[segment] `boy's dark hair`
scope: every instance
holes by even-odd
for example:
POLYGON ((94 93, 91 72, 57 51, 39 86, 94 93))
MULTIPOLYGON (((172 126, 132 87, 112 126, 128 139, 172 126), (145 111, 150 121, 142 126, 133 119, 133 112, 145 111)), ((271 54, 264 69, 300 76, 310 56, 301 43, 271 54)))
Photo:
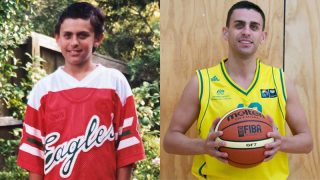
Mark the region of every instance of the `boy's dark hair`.
POLYGON ((227 17, 226 26, 229 27, 229 24, 231 16, 234 10, 239 9, 250 9, 248 10, 252 9, 258 12, 262 17, 263 21, 263 25, 262 30, 264 30, 265 26, 265 15, 261 8, 257 5, 251 2, 247 1, 241 1, 235 4, 229 9, 227 17))
POLYGON ((61 25, 65 19, 70 18, 74 19, 78 19, 78 18, 87 20, 90 19, 90 22, 94 30, 95 36, 95 37, 99 37, 103 34, 105 17, 101 10, 88 3, 84 2, 78 2, 70 5, 63 11, 56 25, 55 26, 55 34, 59 34, 61 25))

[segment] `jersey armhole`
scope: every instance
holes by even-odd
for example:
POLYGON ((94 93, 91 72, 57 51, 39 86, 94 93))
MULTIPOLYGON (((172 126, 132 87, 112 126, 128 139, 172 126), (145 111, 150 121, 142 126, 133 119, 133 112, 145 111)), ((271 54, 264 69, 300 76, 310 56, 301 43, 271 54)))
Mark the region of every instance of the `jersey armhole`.
POLYGON ((286 102, 285 87, 283 83, 282 69, 280 69, 272 67, 272 76, 276 90, 277 94, 278 103, 281 113, 283 119, 285 119, 286 114, 285 111, 286 102))
POLYGON ((280 68, 279 70, 280 74, 281 88, 283 93, 284 99, 285 103, 287 99, 287 94, 285 82, 284 74, 283 69, 280 68))
POLYGON ((198 80, 199 85, 198 88, 198 96, 200 103, 202 98, 203 92, 203 79, 202 75, 201 70, 197 70, 198 80))
POLYGON ((199 70, 197 71, 199 84, 199 99, 200 105, 199 109, 200 109, 198 118, 197 123, 197 128, 200 136, 201 132, 201 126, 207 111, 209 103, 210 97, 210 92, 211 90, 210 85, 211 87, 210 81, 210 77, 209 70, 207 69, 202 69, 204 70, 199 70), (208 83, 207 85, 203 83, 208 83))

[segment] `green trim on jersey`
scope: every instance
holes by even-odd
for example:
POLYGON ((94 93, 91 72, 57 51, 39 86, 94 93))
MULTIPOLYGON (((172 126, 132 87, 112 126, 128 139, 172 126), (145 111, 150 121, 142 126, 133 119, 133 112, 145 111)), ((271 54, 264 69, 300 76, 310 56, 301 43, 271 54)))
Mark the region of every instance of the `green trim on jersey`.
MULTIPOLYGON (((207 102, 206 107, 200 122, 200 125, 198 131, 199 129, 199 134, 201 134, 201 129, 202 123, 207 111, 209 104, 210 98, 207 98, 207 102)), ((209 87, 208 91, 209 93, 208 97, 210 97, 211 92, 210 77, 208 70, 209 69, 206 69, 207 77, 208 75, 207 79, 208 77, 207 83, 208 81, 208 89, 209 87)), ((203 92, 203 88, 202 86, 202 90, 203 92)), ((200 101, 201 102, 201 98, 200 101)), ((201 103, 199 104, 201 105, 201 103)), ((200 74, 201 76, 201 73, 200 74)))
POLYGON ((247 90, 244 90, 235 83, 233 81, 228 75, 226 72, 225 63, 226 60, 225 60, 221 62, 220 65, 222 72, 227 81, 236 89, 240 92, 245 95, 248 95, 255 86, 259 78, 260 70, 260 60, 257 60, 256 69, 256 70, 253 82, 249 87, 247 90))
MULTIPOLYGON (((276 82, 275 77, 274 71, 274 67, 272 67, 272 74, 274 83, 277 90, 277 93, 279 89, 276 82)), ((281 113, 283 119, 285 119, 285 116, 282 109, 280 102, 280 97, 278 97, 278 105, 280 109, 281 113)), ((282 88, 282 93, 283 91, 283 86, 282 88)), ((281 73, 281 70, 280 71, 281 73)))
POLYGON ((200 91, 199 89, 200 97, 199 95, 200 102, 202 100, 203 90, 203 81, 202 74, 200 70, 197 71, 199 75, 200 87, 200 91))
POLYGON ((199 175, 200 175, 204 178, 206 178, 206 175, 202 174, 202 170, 206 164, 206 163, 205 161, 201 167, 200 166, 198 173, 199 171, 199 175))
POLYGON ((33 144, 40 148, 43 148, 43 146, 42 142, 41 142, 34 138, 28 137, 27 136, 27 140, 28 142, 33 144))
POLYGON ((280 73, 281 82, 283 95, 284 95, 284 99, 286 102, 287 99, 285 90, 285 86, 283 80, 284 82, 283 78, 284 78, 282 71, 282 69, 279 69, 280 73))

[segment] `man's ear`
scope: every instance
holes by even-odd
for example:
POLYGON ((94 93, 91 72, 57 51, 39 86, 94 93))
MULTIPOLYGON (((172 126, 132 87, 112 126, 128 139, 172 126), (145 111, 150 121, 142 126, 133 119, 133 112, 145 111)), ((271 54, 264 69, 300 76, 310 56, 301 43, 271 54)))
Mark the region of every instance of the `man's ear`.
POLYGON ((261 41, 260 39, 260 44, 264 44, 262 43, 266 42, 267 36, 268 34, 265 30, 263 33, 262 31, 261 41))
POLYGON ((227 27, 223 27, 222 31, 223 33, 223 38, 226 40, 228 40, 228 36, 229 36, 228 32, 228 28, 227 27))

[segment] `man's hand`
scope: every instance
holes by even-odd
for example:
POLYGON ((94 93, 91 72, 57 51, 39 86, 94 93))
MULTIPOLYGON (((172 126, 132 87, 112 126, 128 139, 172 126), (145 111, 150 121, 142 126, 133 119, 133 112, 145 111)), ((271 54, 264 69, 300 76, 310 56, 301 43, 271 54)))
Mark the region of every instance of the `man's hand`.
POLYGON ((282 137, 278 130, 278 129, 274 123, 273 119, 269 116, 266 117, 271 120, 273 123, 273 132, 270 132, 266 135, 268 135, 268 137, 274 138, 274 142, 266 144, 265 147, 267 150, 265 151, 265 155, 266 157, 264 161, 268 161, 272 159, 276 153, 280 150, 281 142, 282 137))
POLYGON ((228 161, 226 158, 228 157, 228 154, 227 153, 218 151, 218 148, 221 146, 225 146, 225 142, 220 141, 216 141, 216 138, 222 135, 224 133, 221 131, 214 132, 214 130, 216 126, 220 119, 221 118, 217 118, 213 123, 211 129, 207 138, 205 141, 205 147, 204 147, 206 154, 208 154, 212 156, 225 163, 229 162, 228 161))

